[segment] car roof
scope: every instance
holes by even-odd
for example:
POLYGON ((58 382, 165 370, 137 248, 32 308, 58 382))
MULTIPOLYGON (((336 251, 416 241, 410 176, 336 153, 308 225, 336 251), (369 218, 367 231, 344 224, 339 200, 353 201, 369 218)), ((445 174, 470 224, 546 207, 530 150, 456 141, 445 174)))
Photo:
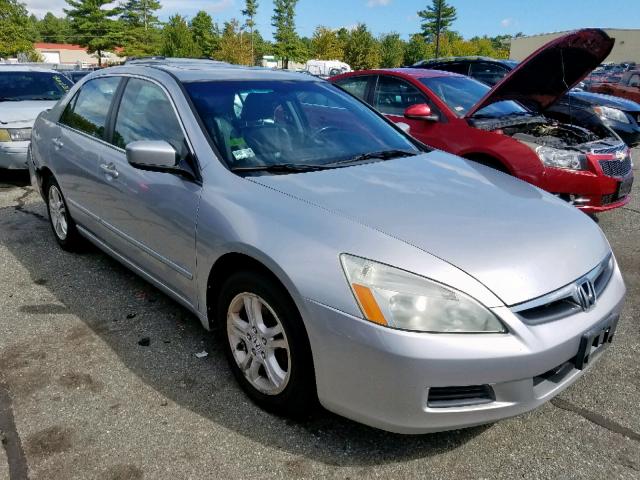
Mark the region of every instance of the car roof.
POLYGON ((172 75, 184 83, 206 81, 229 80, 244 80, 301 81, 318 82, 322 80, 312 76, 296 72, 277 70, 260 67, 253 67, 241 66, 210 60, 149 58, 151 59, 138 59, 128 62, 122 66, 106 68, 100 72, 121 73, 146 71, 148 73, 163 71, 172 75))
POLYGON ((465 76, 456 73, 440 70, 405 67, 407 68, 379 69, 365 70, 349 72, 334 78, 343 78, 361 75, 366 75, 388 73, 404 77, 421 78, 450 77, 463 77, 465 76))
POLYGON ((39 67, 30 65, 12 64, 0 64, 0 72, 14 71, 21 72, 39 72, 54 73, 61 74, 62 72, 48 68, 39 67))

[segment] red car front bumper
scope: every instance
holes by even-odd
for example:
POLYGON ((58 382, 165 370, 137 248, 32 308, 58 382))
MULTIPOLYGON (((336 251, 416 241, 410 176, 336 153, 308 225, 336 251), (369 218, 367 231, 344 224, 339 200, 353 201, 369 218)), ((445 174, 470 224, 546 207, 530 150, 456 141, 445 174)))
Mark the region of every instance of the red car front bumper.
POLYGON ((547 191, 557 194, 562 198, 573 203, 586 213, 598 213, 618 208, 627 204, 631 199, 630 193, 633 180, 633 171, 630 156, 623 159, 610 155, 587 155, 589 163, 589 170, 583 171, 575 171, 546 167, 543 176, 543 180, 539 186, 547 191))

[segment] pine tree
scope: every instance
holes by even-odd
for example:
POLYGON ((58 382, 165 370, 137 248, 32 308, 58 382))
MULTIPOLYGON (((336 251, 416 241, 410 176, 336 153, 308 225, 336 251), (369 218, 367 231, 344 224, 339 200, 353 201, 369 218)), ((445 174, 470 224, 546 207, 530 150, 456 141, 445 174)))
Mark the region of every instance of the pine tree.
POLYGON ((418 12, 418 16, 423 20, 421 25, 423 34, 427 40, 431 41, 435 40, 436 46, 436 58, 440 53, 440 34, 450 29, 457 16, 455 7, 451 6, 444 0, 432 0, 432 4, 424 10, 418 12))
POLYGON ((242 15, 248 18, 244 24, 249 28, 250 36, 250 41, 252 64, 256 63, 255 62, 254 33, 255 24, 255 18, 257 11, 258 5, 259 5, 257 0, 245 0, 245 9, 242 10, 242 15))
POLYGON ((274 13, 272 17, 272 25, 276 30, 274 35, 275 40, 274 49, 275 54, 283 60, 283 68, 287 69, 289 64, 289 60, 298 60, 303 59, 304 55, 300 40, 296 32, 295 19, 295 10, 298 0, 274 0, 274 13))
POLYGON ((155 0, 128 0, 120 6, 122 13, 119 20, 125 25, 124 38, 124 53, 129 56, 139 56, 154 55, 159 53, 160 45, 160 22, 156 14, 161 7, 160 1, 155 0))
POLYGON ((162 41, 161 54, 168 57, 176 57, 197 58, 201 56, 201 52, 194 42, 193 36, 184 17, 177 14, 172 16, 164 27, 162 33, 162 41))
POLYGON ((102 66, 102 53, 119 45, 122 40, 122 34, 119 23, 114 18, 120 14, 120 8, 102 8, 111 4, 111 0, 65 0, 71 8, 64 10, 71 21, 71 30, 76 44, 87 48, 88 53, 97 53, 99 66, 102 66))
POLYGON ((36 56, 33 47, 33 43, 36 39, 38 35, 24 5, 16 0, 0 0, 0 57, 7 57, 16 55, 19 53, 25 53, 32 58, 36 56))
POLYGON ((201 52, 202 56, 209 58, 213 58, 218 50, 220 41, 220 34, 217 25, 214 24, 211 16, 206 11, 199 11, 193 18, 190 23, 190 27, 193 37, 194 42, 201 52))

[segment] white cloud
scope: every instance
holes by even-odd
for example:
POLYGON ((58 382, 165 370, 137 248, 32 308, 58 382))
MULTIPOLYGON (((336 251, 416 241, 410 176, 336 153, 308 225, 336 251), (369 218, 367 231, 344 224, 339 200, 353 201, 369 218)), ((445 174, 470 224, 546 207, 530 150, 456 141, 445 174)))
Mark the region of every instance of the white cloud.
POLYGON ((500 23, 503 28, 507 28, 512 26, 516 24, 516 23, 515 19, 511 18, 504 18, 500 23))
MULTIPOLYGON (((170 14, 179 13, 183 14, 197 11, 198 10, 204 10, 211 14, 215 14, 225 10, 235 5, 235 0, 190 0, 186 2, 183 0, 162 0, 162 5, 161 14, 172 15, 170 14)), ((23 0, 29 12, 34 14, 39 17, 43 17, 47 12, 51 12, 59 16, 63 14, 63 9, 69 7, 65 0, 23 0)), ((388 2, 391 0, 369 0, 374 1, 388 2)))
POLYGON ((391 2, 393 0, 368 0, 367 5, 367 7, 371 8, 383 6, 388 6, 391 2))

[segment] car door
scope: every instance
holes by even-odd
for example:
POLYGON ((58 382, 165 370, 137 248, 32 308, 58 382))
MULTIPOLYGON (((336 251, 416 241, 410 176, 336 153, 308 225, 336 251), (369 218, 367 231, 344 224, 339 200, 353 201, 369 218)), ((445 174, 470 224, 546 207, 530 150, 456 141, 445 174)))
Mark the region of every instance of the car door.
POLYGON ((629 99, 640 103, 640 73, 632 73, 629 78, 627 84, 622 88, 624 92, 624 96, 629 99))
POLYGON ((110 108, 120 81, 119 77, 104 77, 91 80, 85 83, 66 106, 51 137, 52 146, 49 151, 55 176, 64 193, 71 215, 78 224, 95 233, 99 229, 98 214, 100 199, 96 191, 96 186, 101 180, 98 175, 98 164, 102 152, 111 148, 105 140, 106 125, 110 108))
POLYGON ((101 178, 99 188, 101 201, 99 213, 110 232, 108 242, 112 248, 146 273, 172 290, 191 305, 194 291, 196 217, 201 191, 201 185, 197 178, 177 172, 144 170, 128 164, 125 147, 132 142, 147 140, 164 140, 173 146, 181 162, 190 164, 197 177, 197 166, 181 122, 166 90, 158 84, 145 79, 131 77, 124 81, 117 108, 113 108, 111 140, 112 147, 101 158, 98 167, 101 178))
POLYGON ((429 98, 415 86, 400 78, 388 75, 380 75, 374 88, 372 106, 395 123, 404 123, 410 126, 409 134, 426 144, 434 147, 444 149, 446 145, 443 140, 446 136, 441 130, 446 119, 429 98), (427 104, 438 117, 439 121, 405 118, 404 113, 407 108, 417 104, 427 104))

